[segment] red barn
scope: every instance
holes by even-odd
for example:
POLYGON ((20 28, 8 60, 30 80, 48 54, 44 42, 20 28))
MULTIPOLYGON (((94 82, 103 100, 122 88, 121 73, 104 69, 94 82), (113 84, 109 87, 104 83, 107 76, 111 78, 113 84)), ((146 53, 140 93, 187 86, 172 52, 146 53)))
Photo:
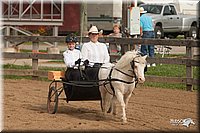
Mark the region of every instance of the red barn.
POLYGON ((69 32, 79 32, 80 30, 80 4, 78 3, 65 2, 62 0, 55 0, 47 2, 37 1, 3 1, 2 4, 2 10, 3 16, 2 14, 3 25, 8 25, 17 28, 23 28, 26 30, 30 30, 36 32, 40 32, 48 30, 52 30, 52 27, 57 26, 58 26, 59 35, 60 34, 65 34, 69 32))

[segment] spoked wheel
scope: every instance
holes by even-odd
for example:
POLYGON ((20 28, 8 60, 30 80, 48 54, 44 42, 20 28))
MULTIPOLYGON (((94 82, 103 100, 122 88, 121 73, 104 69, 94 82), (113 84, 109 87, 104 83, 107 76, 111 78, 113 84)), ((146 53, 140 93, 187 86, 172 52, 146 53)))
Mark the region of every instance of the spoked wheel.
POLYGON ((58 104, 58 92, 54 86, 52 86, 49 90, 47 102, 47 109, 48 113, 55 114, 57 112, 58 104))

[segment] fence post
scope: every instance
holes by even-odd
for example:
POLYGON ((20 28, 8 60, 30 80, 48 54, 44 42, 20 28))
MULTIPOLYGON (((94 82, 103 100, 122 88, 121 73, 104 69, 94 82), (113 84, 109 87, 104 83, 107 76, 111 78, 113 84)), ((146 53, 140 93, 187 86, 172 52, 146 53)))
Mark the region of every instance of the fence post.
MULTIPOLYGON (((32 59, 32 66, 33 74, 32 79, 39 79, 37 78, 39 77, 34 75, 34 70, 38 70, 38 59, 32 59)), ((39 42, 37 41, 33 41, 32 44, 32 52, 35 53, 39 52, 39 42)))
POLYGON ((188 83, 188 81, 192 81, 191 79, 193 79, 193 68, 191 64, 191 60, 193 57, 193 47, 192 47, 188 45, 186 47, 186 55, 188 59, 186 63, 186 79, 187 77, 186 84, 186 90, 189 91, 193 91, 193 84, 192 86, 191 82, 188 83))

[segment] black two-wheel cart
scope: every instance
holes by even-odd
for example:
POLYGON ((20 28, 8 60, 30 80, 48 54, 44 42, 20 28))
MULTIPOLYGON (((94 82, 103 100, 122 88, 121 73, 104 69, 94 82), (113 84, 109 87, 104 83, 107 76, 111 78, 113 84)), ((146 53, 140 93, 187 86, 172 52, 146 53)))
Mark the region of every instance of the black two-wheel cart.
POLYGON ((52 114, 56 113, 58 109, 58 106, 59 100, 66 100, 67 102, 72 101, 80 101, 95 100, 99 100, 101 104, 101 97, 99 89, 99 83, 96 81, 67 81, 62 77, 58 78, 60 79, 53 79, 49 86, 49 89, 47 101, 47 111, 52 114), (59 97, 64 91, 65 93, 66 98, 59 98, 59 97), (67 86, 72 86, 69 88, 67 88, 67 86))

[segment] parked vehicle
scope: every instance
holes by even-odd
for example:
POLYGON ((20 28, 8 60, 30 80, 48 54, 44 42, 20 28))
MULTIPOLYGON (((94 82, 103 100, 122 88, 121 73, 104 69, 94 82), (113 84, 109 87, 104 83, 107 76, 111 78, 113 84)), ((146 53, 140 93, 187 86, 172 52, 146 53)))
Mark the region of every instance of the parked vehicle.
POLYGON ((196 16, 190 15, 179 14, 174 4, 170 4, 167 3, 163 4, 142 4, 139 6, 143 7, 152 18, 153 19, 155 30, 154 28, 155 34, 155 35, 158 39, 158 37, 165 38, 163 37, 175 38, 179 35, 181 35, 181 34, 185 36, 185 38, 190 37, 196 39, 198 35, 198 29, 199 25, 196 16))

